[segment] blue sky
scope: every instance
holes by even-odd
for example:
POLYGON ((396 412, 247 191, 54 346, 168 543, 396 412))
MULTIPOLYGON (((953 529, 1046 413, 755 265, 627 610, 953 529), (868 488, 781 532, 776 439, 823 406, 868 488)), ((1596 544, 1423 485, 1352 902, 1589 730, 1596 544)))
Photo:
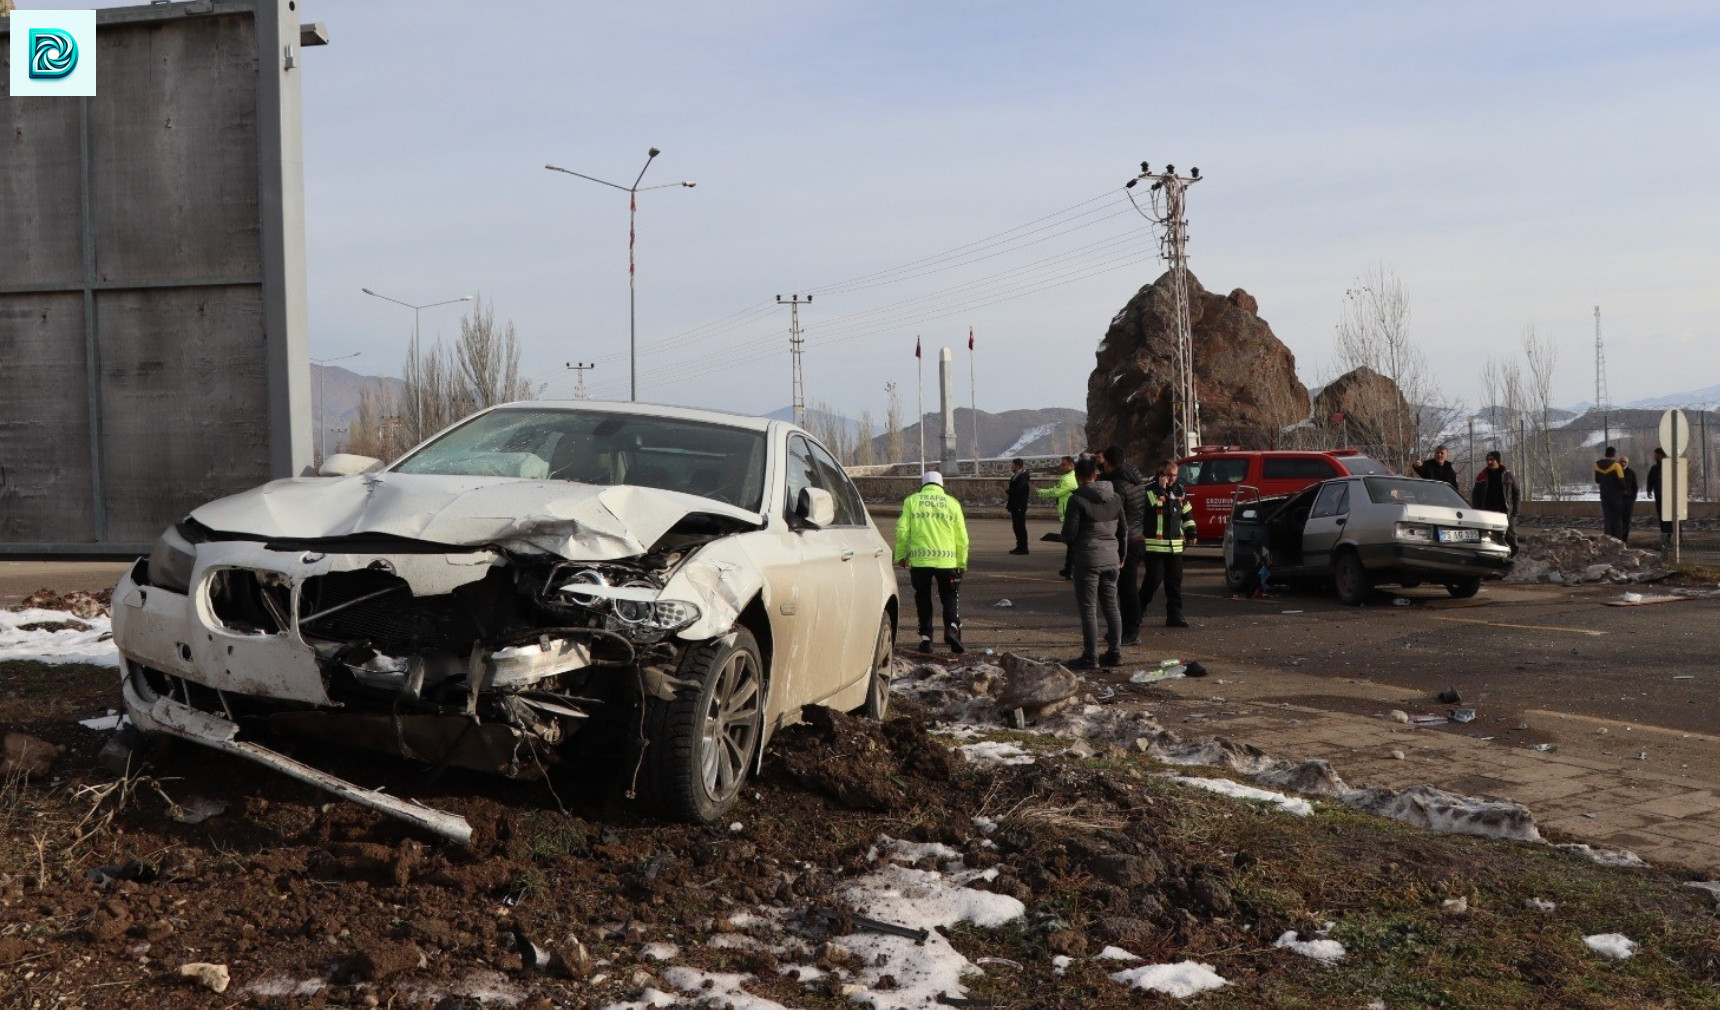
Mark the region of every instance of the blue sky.
MULTIPOLYGON (((520 333, 527 372, 571 393, 563 361, 595 359, 594 392, 627 395, 627 196, 544 168, 546 162, 626 183, 658 145, 646 184, 692 179, 699 184, 640 196, 638 298, 641 399, 765 412, 788 403, 787 311, 765 307, 774 294, 823 291, 804 312, 808 399, 882 415, 886 380, 900 383, 912 411, 915 338, 956 348, 965 404, 967 327, 977 331, 980 407, 1083 407, 1093 352, 1117 309, 1160 272, 1149 226, 1119 198, 1141 159, 1203 169, 1189 200, 1191 268, 1210 290, 1248 289, 1310 384, 1330 375, 1332 335, 1346 285, 1379 261, 1395 269, 1411 302, 1414 333, 1447 396, 1478 404, 1483 361, 1515 354, 1530 323, 1559 346, 1554 399, 1569 403, 1593 397, 1594 305, 1602 306, 1611 398, 1617 402, 1720 383, 1720 143, 1712 126, 1720 85, 1720 8, 1710 3, 754 3, 743 5, 301 0, 301 17, 327 23, 332 45, 303 54, 312 356, 361 352, 355 371, 398 375, 412 313, 359 293, 362 286, 415 303, 481 292, 520 333), (840 283, 932 257, 1070 208, 1098 209, 1077 229, 971 262, 923 264, 862 288, 840 283)), ((426 339, 457 333, 457 307, 424 312, 426 339)))

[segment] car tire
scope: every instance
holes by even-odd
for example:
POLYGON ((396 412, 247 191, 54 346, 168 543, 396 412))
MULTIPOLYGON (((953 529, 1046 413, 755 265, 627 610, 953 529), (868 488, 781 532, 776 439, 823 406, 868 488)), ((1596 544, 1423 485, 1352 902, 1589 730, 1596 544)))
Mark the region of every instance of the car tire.
POLYGON ((890 703, 890 695, 894 671, 894 626, 889 614, 885 613, 882 617, 871 666, 868 672, 867 700, 858 711, 865 718, 882 721, 887 717, 890 703))
POLYGON ((1365 602, 1371 592, 1372 586, 1367 572, 1359 555, 1353 550, 1346 550, 1337 556, 1333 571, 1334 587, 1338 598, 1344 605, 1357 606, 1365 602))
POLYGON ((1452 598, 1463 599, 1474 597, 1479 591, 1481 584, 1481 579, 1477 577, 1470 577, 1446 584, 1447 591, 1452 598))
POLYGON ((1248 589, 1249 574, 1227 562, 1224 569, 1224 580, 1227 590, 1232 593, 1240 593, 1248 589))
POLYGON ((642 772, 645 801, 655 814, 669 820, 707 824, 722 816, 736 801, 756 759, 763 729, 764 671, 759 648, 751 632, 738 626, 730 636, 692 647, 684 660, 677 676, 692 685, 677 690, 673 700, 646 699, 645 725, 647 740, 642 772))

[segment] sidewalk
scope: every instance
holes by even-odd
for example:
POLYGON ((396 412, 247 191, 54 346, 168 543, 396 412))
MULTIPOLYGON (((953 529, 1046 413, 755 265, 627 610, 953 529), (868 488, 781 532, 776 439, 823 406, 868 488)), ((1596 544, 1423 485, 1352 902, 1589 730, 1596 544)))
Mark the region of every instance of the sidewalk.
POLYGON ((1528 731, 1499 733, 1490 741, 1467 734, 1477 723, 1420 729, 1381 717, 1393 710, 1445 713, 1450 707, 1367 681, 1335 681, 1276 671, 1257 673, 1234 671, 1228 675, 1157 682, 1172 698, 1148 704, 1162 725, 1185 736, 1212 734, 1255 745, 1273 756, 1292 759, 1323 758, 1350 784, 1402 788, 1424 783, 1457 793, 1522 803, 1532 811, 1539 829, 1553 839, 1632 851, 1653 865, 1689 867, 1713 880, 1720 871, 1720 798, 1688 769, 1710 764, 1720 750, 1720 738, 1547 712, 1530 712, 1528 731), (1313 707, 1287 699, 1319 697, 1351 712, 1313 707), (1530 750, 1531 741, 1553 744, 1553 751, 1530 750))

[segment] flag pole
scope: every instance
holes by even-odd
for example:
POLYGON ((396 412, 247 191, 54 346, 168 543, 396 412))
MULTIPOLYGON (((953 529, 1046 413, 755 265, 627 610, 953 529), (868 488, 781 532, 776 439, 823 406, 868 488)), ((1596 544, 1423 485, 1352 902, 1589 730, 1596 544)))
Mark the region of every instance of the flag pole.
POLYGON ((970 409, 974 438, 973 442, 974 452, 974 476, 980 476, 980 447, 978 429, 977 400, 975 374, 975 344, 973 328, 970 326, 968 346, 970 353, 970 409))
POLYGON ((920 475, 925 474, 925 428, 923 402, 923 360, 921 350, 921 338, 917 335, 915 351, 917 379, 917 423, 919 431, 919 467, 920 475))

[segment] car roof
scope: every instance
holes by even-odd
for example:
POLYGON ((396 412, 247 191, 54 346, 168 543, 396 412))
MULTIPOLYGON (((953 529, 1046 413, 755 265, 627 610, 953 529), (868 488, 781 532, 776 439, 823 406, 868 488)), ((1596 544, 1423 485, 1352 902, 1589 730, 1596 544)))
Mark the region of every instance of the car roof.
POLYGON ((1252 457, 1261 456, 1284 457, 1315 457, 1344 459, 1350 457, 1366 456, 1361 450, 1348 447, 1328 450, 1259 450, 1237 449, 1213 449, 1206 451, 1199 451, 1179 458, 1178 463, 1201 460, 1230 457, 1252 457))
POLYGON ((499 411, 518 409, 540 409, 638 415, 717 424, 765 432, 774 424, 787 424, 768 418, 726 411, 658 404, 624 401, 575 400, 568 401, 527 400, 501 404, 489 409, 499 411))

